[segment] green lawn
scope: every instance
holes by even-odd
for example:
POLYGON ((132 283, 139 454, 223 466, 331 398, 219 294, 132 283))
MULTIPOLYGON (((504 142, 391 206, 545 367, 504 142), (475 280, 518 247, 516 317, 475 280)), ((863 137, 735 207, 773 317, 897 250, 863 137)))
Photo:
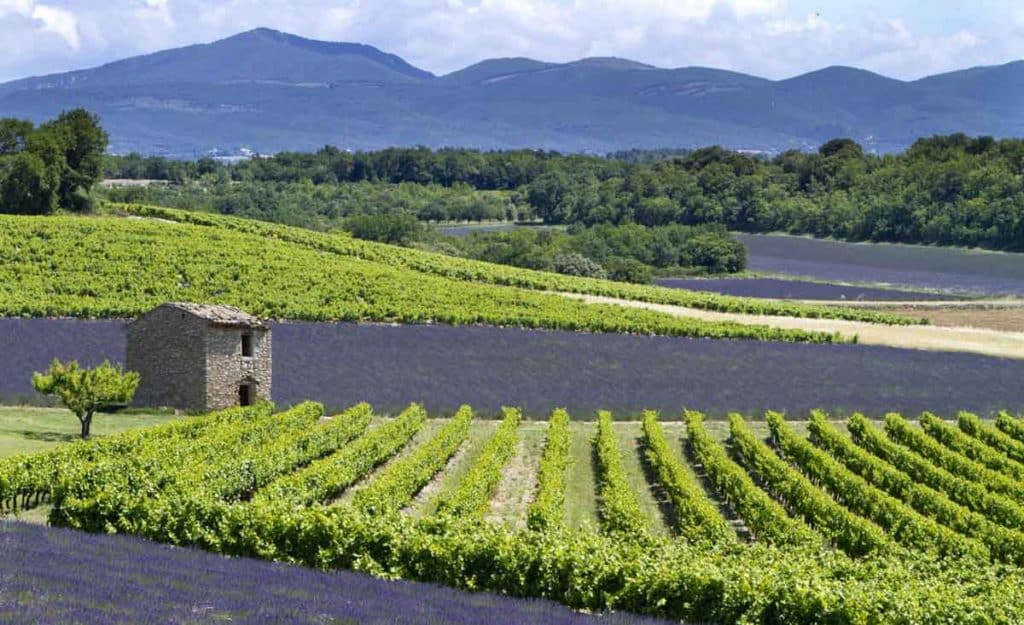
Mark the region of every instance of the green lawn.
MULTIPOLYGON (((11 406, 0 406, 0 458, 22 453, 30 453, 49 449, 57 445, 78 439, 80 430, 79 422, 71 412, 62 408, 46 408, 11 406)), ((171 413, 139 414, 131 411, 117 414, 96 414, 92 426, 93 437, 117 433, 130 429, 155 425, 177 418, 171 413)))

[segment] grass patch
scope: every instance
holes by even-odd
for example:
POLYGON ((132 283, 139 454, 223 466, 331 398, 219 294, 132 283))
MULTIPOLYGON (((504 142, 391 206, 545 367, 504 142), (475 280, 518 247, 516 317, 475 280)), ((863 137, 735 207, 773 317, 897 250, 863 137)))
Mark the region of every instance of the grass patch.
POLYGON ((569 423, 570 437, 570 453, 571 463, 567 471, 565 501, 565 524, 569 527, 580 527, 585 525, 595 529, 598 525, 596 484, 592 453, 592 440, 596 433, 596 421, 574 422, 569 423))
POLYGON ((409 507, 409 513, 417 517, 429 516, 435 512, 441 500, 450 495, 473 465, 481 453, 486 442, 496 431, 499 421, 480 419, 470 423, 469 436, 442 471, 418 493, 409 507))
POLYGON ((642 430, 639 422, 615 422, 613 428, 615 432, 623 465, 628 483, 636 493, 641 509, 650 520, 650 532, 655 535, 667 535, 669 531, 661 507, 643 468, 641 457, 642 430))
MULTIPOLYGON (((65 409, 16 406, 0 407, 0 457, 43 451, 79 439, 80 424, 73 414, 65 409)), ((156 425, 178 418, 168 412, 155 413, 132 410, 124 412, 96 414, 92 425, 93 437, 115 434, 131 429, 156 425)))

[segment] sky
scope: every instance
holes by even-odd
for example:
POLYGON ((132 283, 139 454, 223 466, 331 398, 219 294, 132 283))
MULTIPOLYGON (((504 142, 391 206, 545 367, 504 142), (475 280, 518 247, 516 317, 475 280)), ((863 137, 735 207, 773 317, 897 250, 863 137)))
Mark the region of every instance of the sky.
POLYGON ((1024 58, 1024 0, 333 0, 0 0, 0 81, 94 66, 121 58, 187 44, 211 41, 262 25, 311 38, 372 44, 433 73, 444 74, 486 58, 520 56, 556 62, 591 56, 618 56, 664 67, 710 66, 779 79, 832 65, 859 66, 895 78, 908 79, 978 65, 1000 64, 1024 58))

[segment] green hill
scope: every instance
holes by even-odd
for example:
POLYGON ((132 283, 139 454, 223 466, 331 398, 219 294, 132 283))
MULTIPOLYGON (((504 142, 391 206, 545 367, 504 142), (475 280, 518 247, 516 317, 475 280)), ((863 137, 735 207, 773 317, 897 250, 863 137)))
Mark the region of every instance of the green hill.
POLYGON ((806 341, 833 341, 833 335, 684 319, 650 311, 607 305, 589 305, 541 290, 600 294, 725 310, 744 310, 771 314, 838 315, 885 319, 874 313, 758 301, 568 277, 488 264, 261 222, 149 207, 117 206, 124 217, 0 217, 0 314, 18 316, 124 317, 137 315, 166 300, 207 301, 236 305, 255 314, 275 319, 417 323, 482 324, 536 328, 723 338, 806 341))

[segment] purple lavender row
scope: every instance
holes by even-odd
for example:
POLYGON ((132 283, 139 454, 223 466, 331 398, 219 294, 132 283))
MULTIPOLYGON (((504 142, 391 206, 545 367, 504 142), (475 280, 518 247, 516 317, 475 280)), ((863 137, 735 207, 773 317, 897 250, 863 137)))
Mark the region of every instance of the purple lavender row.
MULTIPOLYGON (((1024 411, 1024 361, 961 353, 930 352, 861 345, 823 345, 536 331, 482 327, 309 323, 286 323, 274 325, 274 399, 282 406, 312 398, 334 411, 365 400, 381 412, 397 412, 413 402, 423 403, 431 414, 450 413, 466 402, 483 415, 497 415, 502 405, 517 406, 532 418, 565 406, 575 418, 593 418, 597 409, 608 409, 619 415, 636 415, 646 407, 679 416, 683 407, 699 410, 712 418, 734 412, 757 415, 770 410, 806 415, 814 408, 841 415, 859 411, 877 417, 891 411, 915 415, 925 410, 948 415, 962 409, 985 415, 1004 409, 1014 412, 1024 411)), ((39 398, 30 385, 31 372, 44 369, 55 356, 94 365, 106 358, 124 361, 123 322, 0 318, 0 402, 39 398)))
POLYGON ((381 580, 353 572, 320 572, 304 568, 256 560, 228 558, 196 550, 170 547, 128 536, 95 535, 0 520, 0 623, 16 625, 27 624, 135 625, 141 623, 179 623, 312 624, 339 623, 365 625, 489 625, 494 623, 552 625, 656 625, 665 622, 621 613, 598 616, 579 614, 550 601, 514 599, 486 593, 470 593, 428 584, 381 580))

